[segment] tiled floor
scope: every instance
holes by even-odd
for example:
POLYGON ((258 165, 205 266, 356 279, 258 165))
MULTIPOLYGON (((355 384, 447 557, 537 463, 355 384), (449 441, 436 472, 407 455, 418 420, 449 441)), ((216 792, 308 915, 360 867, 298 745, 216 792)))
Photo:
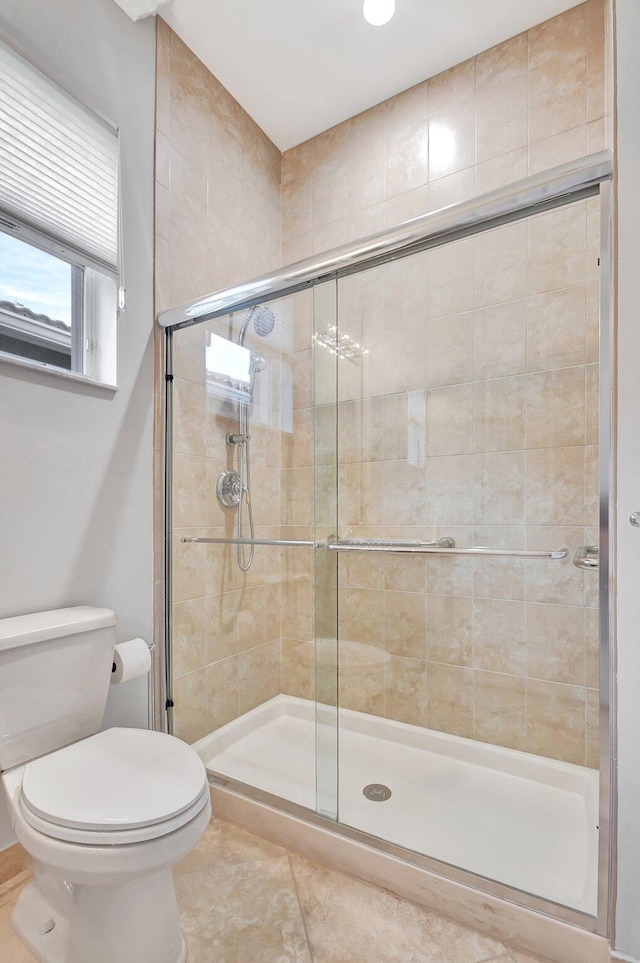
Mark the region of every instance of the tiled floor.
MULTIPOLYGON (((261 839, 219 819, 213 821, 197 849, 176 868, 176 882, 189 963, 482 963, 535 963, 534 958, 507 950, 505 946, 479 933, 424 910, 381 889, 359 881, 261 839)), ((0 963, 33 963, 34 959, 12 932, 9 921, 17 891, 13 891, 0 906, 0 963)))

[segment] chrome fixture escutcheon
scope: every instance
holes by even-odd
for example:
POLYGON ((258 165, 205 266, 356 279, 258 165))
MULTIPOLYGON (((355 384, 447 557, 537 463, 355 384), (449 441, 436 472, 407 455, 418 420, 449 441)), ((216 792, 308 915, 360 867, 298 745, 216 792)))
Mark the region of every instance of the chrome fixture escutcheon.
POLYGON ((225 470, 219 475, 216 487, 216 492, 218 500, 223 507, 236 507, 240 501, 242 488, 240 478, 238 473, 232 470, 225 470))
POLYGON ((640 512, 635 512, 630 515, 629 521, 632 526, 640 528, 640 512))

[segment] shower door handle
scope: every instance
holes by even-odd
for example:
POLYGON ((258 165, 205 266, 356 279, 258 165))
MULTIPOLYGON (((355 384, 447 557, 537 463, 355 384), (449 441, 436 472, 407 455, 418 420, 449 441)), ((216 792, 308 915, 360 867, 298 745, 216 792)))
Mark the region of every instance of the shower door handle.
POLYGON ((586 570, 597 570, 599 567, 599 550, 597 545, 582 545, 576 550, 573 561, 573 564, 578 568, 586 570))

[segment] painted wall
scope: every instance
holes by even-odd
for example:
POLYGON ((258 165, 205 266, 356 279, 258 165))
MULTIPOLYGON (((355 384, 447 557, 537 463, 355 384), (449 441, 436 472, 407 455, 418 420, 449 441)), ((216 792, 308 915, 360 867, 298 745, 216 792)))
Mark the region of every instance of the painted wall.
MULTIPOLYGON (((39 68, 93 110, 121 126, 124 253, 128 305, 118 322, 118 392, 75 385, 44 373, 31 373, 6 363, 0 363, 0 498, 3 542, 0 557, 0 617, 84 603, 113 608, 118 616, 117 640, 152 634, 153 210, 154 114, 155 106, 155 24, 152 19, 134 25, 111 0, 32 0, 28 3, 0 1, 0 32, 39 68)), ((147 725, 147 683, 135 681, 111 692, 105 724, 147 725)), ((11 843, 5 816, 0 812, 0 848, 11 843)))
POLYGON ((640 115, 638 108, 640 73, 638 54, 640 47, 640 7, 636 0, 616 0, 617 66, 618 278, 618 446, 617 607, 618 773, 618 846, 616 931, 615 946, 629 959, 640 960, 640 921, 638 887, 640 868, 640 768, 638 688, 640 677, 640 531, 629 524, 630 513, 640 510, 640 433, 637 428, 640 408, 640 381, 638 370, 640 351, 640 326, 638 314, 640 299, 640 224, 637 219, 640 208, 640 115))

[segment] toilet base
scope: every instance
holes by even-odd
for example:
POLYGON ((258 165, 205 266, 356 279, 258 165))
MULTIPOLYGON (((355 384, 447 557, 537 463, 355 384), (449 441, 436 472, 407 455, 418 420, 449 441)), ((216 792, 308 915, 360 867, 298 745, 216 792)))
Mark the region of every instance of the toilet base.
POLYGON ((187 953, 180 929, 172 875, 169 869, 112 886, 95 886, 71 884, 57 879, 37 864, 34 868, 34 881, 25 887, 16 904, 11 923, 18 936, 41 963, 164 963, 186 963, 187 953))

